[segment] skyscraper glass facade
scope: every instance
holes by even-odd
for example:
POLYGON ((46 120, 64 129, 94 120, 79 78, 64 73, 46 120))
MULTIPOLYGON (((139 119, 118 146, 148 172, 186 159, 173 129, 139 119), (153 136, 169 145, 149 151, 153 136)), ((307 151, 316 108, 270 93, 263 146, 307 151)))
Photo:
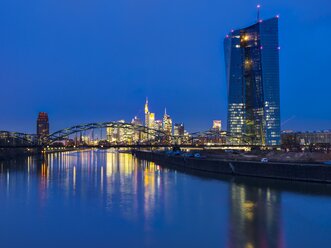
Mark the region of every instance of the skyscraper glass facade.
POLYGON ((276 17, 264 21, 260 21, 252 26, 243 29, 235 30, 228 34, 224 41, 227 80, 228 88, 228 119, 227 126, 230 136, 229 143, 236 144, 265 145, 271 146, 274 145, 280 145, 280 107, 279 84, 279 55, 278 32, 278 18, 276 17))

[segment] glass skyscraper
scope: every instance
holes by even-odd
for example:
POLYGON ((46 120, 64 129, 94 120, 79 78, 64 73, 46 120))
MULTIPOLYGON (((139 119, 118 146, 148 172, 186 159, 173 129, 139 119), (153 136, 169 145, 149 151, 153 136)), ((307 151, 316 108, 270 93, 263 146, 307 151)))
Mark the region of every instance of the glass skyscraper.
POLYGON ((279 73, 279 54, 278 31, 278 17, 265 20, 260 20, 255 24, 246 28, 231 31, 226 37, 224 41, 227 80, 228 88, 228 117, 227 128, 230 136, 229 141, 234 144, 267 145, 267 146, 280 145, 280 106, 279 73))

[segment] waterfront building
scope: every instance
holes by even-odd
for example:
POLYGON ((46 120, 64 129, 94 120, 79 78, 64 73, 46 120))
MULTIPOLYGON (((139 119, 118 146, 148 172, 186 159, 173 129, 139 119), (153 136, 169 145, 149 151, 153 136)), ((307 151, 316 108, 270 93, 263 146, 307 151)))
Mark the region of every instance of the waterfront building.
POLYGON ((281 137, 282 145, 286 148, 290 148, 304 146, 316 146, 314 147, 324 146, 331 147, 331 131, 329 130, 322 131, 308 132, 300 132, 288 131, 288 130, 282 132, 281 137))
MULTIPOLYGON (((134 134, 134 130, 130 127, 126 127, 128 126, 124 125, 121 127, 116 128, 117 134, 117 140, 120 144, 121 143, 131 144, 133 140, 134 134)), ((125 120, 119 120, 118 123, 120 123, 125 124, 125 120)))
POLYGON ((163 131, 168 135, 172 135, 172 120, 170 116, 170 115, 167 114, 166 110, 165 108, 165 112, 163 118, 163 131))
POLYGON ((279 78, 279 54, 278 31, 278 17, 265 20, 259 20, 254 24, 248 27, 231 31, 225 38, 224 43, 228 92, 228 116, 227 129, 230 135, 229 142, 233 144, 268 145, 280 145, 280 113, 279 78))
POLYGON ((37 134, 38 140, 42 140, 43 139, 49 135, 49 121, 48 114, 45 112, 39 112, 37 120, 37 134))
POLYGON ((81 138, 81 142, 80 143, 84 145, 88 145, 92 144, 90 137, 86 135, 82 135, 81 138))
POLYGON ((140 132, 134 129, 130 126, 126 124, 125 120, 120 120, 116 122, 124 125, 120 125, 117 127, 108 127, 107 130, 107 141, 111 143, 121 143, 130 144, 135 141, 135 142, 139 140, 140 138, 140 132))
POLYGON ((116 140, 115 136, 114 135, 114 128, 112 127, 107 127, 106 130, 106 140, 111 143, 115 142, 116 140))

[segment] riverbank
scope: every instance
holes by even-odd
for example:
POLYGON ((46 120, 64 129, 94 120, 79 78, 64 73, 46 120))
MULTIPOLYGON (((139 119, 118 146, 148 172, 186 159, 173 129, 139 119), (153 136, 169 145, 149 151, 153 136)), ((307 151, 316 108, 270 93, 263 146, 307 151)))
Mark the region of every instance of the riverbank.
POLYGON ((263 163, 256 161, 251 161, 225 160, 213 158, 194 158, 181 156, 169 155, 163 152, 133 151, 133 153, 137 158, 155 162, 162 166, 183 170, 198 172, 206 174, 220 175, 225 174, 231 175, 278 179, 296 181, 301 181, 325 183, 331 183, 331 166, 320 164, 292 163, 271 162, 263 163))
POLYGON ((30 156, 36 155, 40 155, 44 153, 47 154, 62 152, 77 151, 85 150, 87 149, 82 147, 80 148, 66 147, 62 147, 56 148, 58 147, 53 147, 51 148, 42 149, 38 148, 4 148, 0 149, 0 161, 12 160, 13 159, 30 156))
POLYGON ((13 149, 12 148, 8 149, 0 149, 0 161, 10 160, 15 158, 29 156, 39 154, 40 152, 38 149, 34 148, 33 149, 29 148, 30 149, 24 148, 17 148, 13 149))

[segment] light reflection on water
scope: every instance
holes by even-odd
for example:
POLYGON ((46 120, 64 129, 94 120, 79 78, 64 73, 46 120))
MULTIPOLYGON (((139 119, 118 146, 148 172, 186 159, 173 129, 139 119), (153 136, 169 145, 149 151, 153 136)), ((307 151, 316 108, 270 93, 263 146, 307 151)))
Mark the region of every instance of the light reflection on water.
POLYGON ((326 246, 330 243, 331 217, 326 213, 331 206, 330 187, 309 184, 266 181, 253 179, 244 180, 236 178, 227 177, 216 179, 195 176, 163 168, 151 162, 141 161, 128 154, 102 150, 56 153, 47 155, 44 161, 33 156, 20 161, 0 162, 0 241, 1 247, 164 247, 242 247, 248 248, 261 247, 326 246))

